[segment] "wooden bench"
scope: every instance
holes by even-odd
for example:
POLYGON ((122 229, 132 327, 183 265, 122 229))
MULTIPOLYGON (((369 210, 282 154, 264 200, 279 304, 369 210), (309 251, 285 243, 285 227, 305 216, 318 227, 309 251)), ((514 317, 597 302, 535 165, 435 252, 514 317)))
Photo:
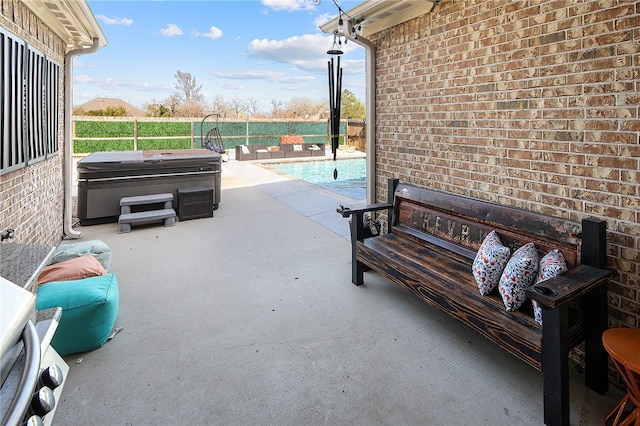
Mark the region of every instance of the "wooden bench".
POLYGON ((134 224, 146 224, 162 220, 165 227, 174 226, 176 213, 173 207, 173 193, 163 193, 161 194, 154 194, 126 197, 121 198, 120 203, 121 213, 118 219, 119 227, 119 233, 126 233, 131 232, 131 226, 134 224), (161 209, 132 212, 132 207, 146 206, 155 204, 162 205, 161 209))
POLYGON ((352 283, 362 285, 365 271, 372 269, 415 294, 424 301, 438 308, 472 328, 491 341, 543 373, 544 423, 550 425, 569 425, 569 350, 584 342, 586 386, 602 394, 608 390, 608 361, 600 337, 607 327, 607 282, 612 272, 606 269, 606 222, 587 218, 579 223, 475 199, 399 183, 396 179, 389 179, 388 202, 352 209, 342 206, 337 210, 345 217, 351 217, 352 259, 352 283), (517 311, 507 312, 499 293, 481 296, 472 273, 472 263, 485 236, 494 229, 504 244, 509 247, 512 254, 518 247, 533 241, 541 256, 553 249, 560 249, 566 260, 568 272, 526 290, 527 297, 536 300, 543 309, 542 326, 534 320, 530 301, 517 311), (387 231, 376 237, 365 225, 367 215, 387 211, 387 231))

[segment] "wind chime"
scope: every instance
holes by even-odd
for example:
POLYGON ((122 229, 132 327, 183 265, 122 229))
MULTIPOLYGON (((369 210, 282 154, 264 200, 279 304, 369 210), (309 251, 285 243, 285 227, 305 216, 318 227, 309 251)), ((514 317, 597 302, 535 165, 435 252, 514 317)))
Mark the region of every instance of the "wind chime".
POLYGON ((340 48, 341 42, 336 34, 334 34, 334 42, 332 48, 327 52, 331 57, 328 63, 329 93, 329 111, 331 147, 334 163, 334 172, 333 174, 334 180, 337 180, 338 174, 336 158, 339 144, 341 105, 342 69, 340 65, 340 56, 343 52, 340 48))

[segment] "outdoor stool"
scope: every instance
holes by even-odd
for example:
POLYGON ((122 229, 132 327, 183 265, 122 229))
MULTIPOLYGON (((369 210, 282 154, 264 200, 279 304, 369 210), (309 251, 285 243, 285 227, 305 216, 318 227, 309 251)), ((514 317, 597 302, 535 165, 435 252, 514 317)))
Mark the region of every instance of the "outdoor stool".
POLYGON ((627 393, 612 411, 605 417, 605 424, 609 424, 610 419, 615 415, 612 425, 624 425, 639 424, 640 416, 640 330, 628 328, 614 328, 605 331, 602 337, 603 345, 610 357, 615 367, 620 374, 624 382, 627 389, 627 393), (625 410, 629 402, 633 405, 630 412, 625 410))

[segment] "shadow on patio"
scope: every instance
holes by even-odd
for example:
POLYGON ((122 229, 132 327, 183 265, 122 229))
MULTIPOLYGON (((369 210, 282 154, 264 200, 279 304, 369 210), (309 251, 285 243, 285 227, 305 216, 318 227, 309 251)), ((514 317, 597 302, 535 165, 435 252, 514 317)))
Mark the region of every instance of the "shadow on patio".
MULTIPOLYGON (((427 305, 399 287, 371 273, 362 287, 352 285, 347 221, 334 212, 337 206, 351 201, 299 181, 292 181, 272 174, 250 163, 224 163, 221 205, 212 218, 180 222, 174 227, 138 227, 128 234, 118 234, 117 223, 79 228, 83 239, 102 239, 112 248, 112 271, 117 277, 120 289, 120 308, 116 324, 125 329, 102 348, 89 353, 66 357, 71 371, 53 424, 256 425, 369 425, 386 424, 429 425, 478 424, 507 425, 542 424, 542 375, 493 345, 463 325, 427 305)), ((598 425, 620 397, 619 389, 611 389, 605 398, 585 388, 580 373, 571 374, 571 424, 598 425)))

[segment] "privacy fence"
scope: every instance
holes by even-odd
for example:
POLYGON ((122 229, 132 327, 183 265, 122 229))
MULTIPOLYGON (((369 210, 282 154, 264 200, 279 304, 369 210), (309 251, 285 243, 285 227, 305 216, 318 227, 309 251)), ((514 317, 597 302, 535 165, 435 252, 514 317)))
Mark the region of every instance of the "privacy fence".
MULTIPOLYGON (((233 121, 226 119, 222 121, 197 121, 190 119, 163 119, 96 117, 73 117, 73 138, 74 153, 89 153, 99 151, 116 151, 201 148, 204 141, 215 133, 219 134, 225 149, 233 149, 239 145, 261 145, 274 146, 279 144, 281 135, 301 135, 306 143, 330 143, 328 121, 278 121, 274 120, 264 121, 233 121)), ((348 136, 347 128, 348 124, 346 120, 340 124, 340 143, 345 143, 348 136)))

